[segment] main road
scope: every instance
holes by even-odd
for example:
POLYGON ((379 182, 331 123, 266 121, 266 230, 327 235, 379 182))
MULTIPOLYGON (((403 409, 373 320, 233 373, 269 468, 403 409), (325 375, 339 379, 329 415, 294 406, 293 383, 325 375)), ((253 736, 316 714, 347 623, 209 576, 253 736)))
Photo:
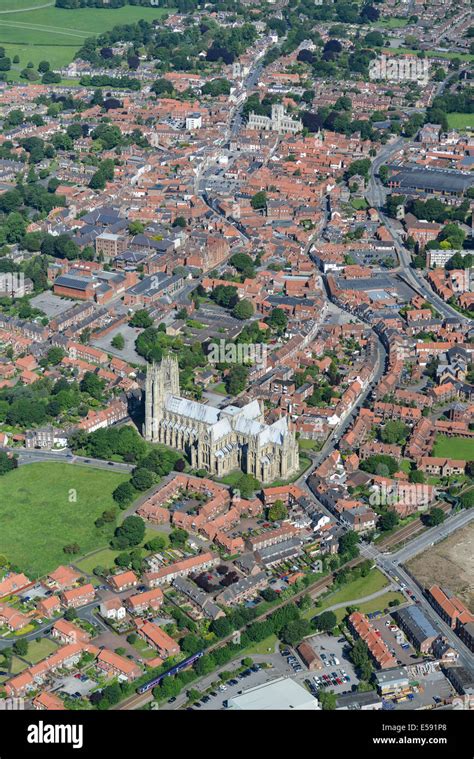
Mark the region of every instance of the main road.
POLYGON ((472 672, 474 668, 474 655, 447 624, 436 613, 424 595, 423 590, 401 564, 402 561, 406 561, 435 543, 443 539, 456 530, 471 522, 474 517, 474 512, 464 511, 449 518, 443 524, 431 529, 412 541, 406 546, 393 554, 382 554, 374 544, 361 544, 361 555, 373 560, 380 570, 384 572, 390 580, 403 584, 409 589, 415 602, 421 607, 436 629, 440 630, 451 646, 459 652, 459 663, 472 672))
POLYGON ((391 272, 397 273, 416 291, 436 308, 444 318, 455 317, 466 323, 471 321, 462 315, 439 297, 432 289, 422 274, 411 266, 411 255, 407 248, 400 242, 399 230, 393 220, 383 212, 388 192, 383 185, 378 174, 381 166, 390 162, 401 149, 405 142, 404 138, 399 138, 381 148, 371 165, 369 181, 366 196, 368 203, 378 211, 381 220, 392 236, 399 262, 399 266, 391 272))

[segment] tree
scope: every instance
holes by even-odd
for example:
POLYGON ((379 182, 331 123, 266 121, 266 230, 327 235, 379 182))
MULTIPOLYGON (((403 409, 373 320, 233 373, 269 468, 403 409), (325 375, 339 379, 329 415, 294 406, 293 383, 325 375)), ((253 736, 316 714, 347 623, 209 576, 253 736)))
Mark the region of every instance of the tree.
POLYGON ((140 328, 147 328, 152 326, 153 320, 145 309, 138 309, 129 320, 129 325, 133 327, 140 328))
POLYGON ((416 470, 411 470, 408 476, 410 484, 411 483, 421 484, 425 482, 426 478, 424 473, 422 470, 414 469, 416 470))
POLYGON ((288 511, 285 505, 282 500, 278 499, 268 510, 268 518, 272 521, 277 521, 285 519, 288 515, 288 511))
POLYGON ((359 535, 354 531, 347 531, 340 537, 339 542, 338 553, 344 555, 348 555, 353 558, 359 555, 358 542, 359 544, 359 535))
POLYGON ((16 641, 13 645, 14 652, 19 656, 25 657, 28 652, 28 641, 24 638, 23 638, 16 641))
POLYGON ((427 525, 431 527, 436 526, 441 524, 445 521, 445 517, 446 517, 445 513, 441 508, 437 507, 433 507, 428 514, 425 515, 425 521, 427 525))
POLYGON ((251 205, 254 210, 260 210, 266 208, 267 202, 267 196, 265 191, 260 191, 255 193, 251 199, 251 205))
POLYGON ((210 630, 219 638, 224 638, 231 634, 233 628, 231 623, 227 617, 222 617, 213 621, 210 626, 210 630))
POLYGON ((322 710, 335 710, 336 708, 337 697, 335 693, 331 690, 332 691, 323 690, 318 691, 318 699, 320 703, 322 710))
POLYGON ((133 500, 135 496, 135 490, 130 482, 123 482, 113 491, 112 495, 114 500, 123 508, 129 505, 133 500))
POLYGON ((140 517, 134 516, 127 516, 122 523, 115 531, 115 536, 120 539, 124 547, 139 545, 143 540, 145 535, 145 523, 140 517))
POLYGON ((224 380, 227 392, 233 396, 237 395, 245 389, 247 385, 248 373, 248 369, 243 365, 236 364, 230 368, 224 380))
POLYGON ((399 519, 397 514, 393 511, 385 512, 379 517, 378 524, 379 529, 383 531, 388 531, 394 528, 398 523, 399 519))
POLYGON ((65 611, 64 616, 65 620, 70 622, 76 619, 77 617, 77 613, 76 609, 72 608, 69 608, 65 611))
POLYGON ((16 457, 10 457, 6 452, 0 451, 0 476, 5 474, 10 471, 14 470, 18 466, 18 462, 16 457))
POLYGON ((467 509, 473 507, 474 505, 474 490, 470 490, 460 495, 460 500, 462 507, 467 509))
POLYGON ((105 382, 93 372, 86 372, 83 378, 80 383, 80 390, 88 394, 97 400, 101 400, 104 388, 105 382))
POLYGON ((237 253, 230 257, 229 263, 236 268, 239 273, 243 274, 243 276, 251 278, 255 276, 255 269, 254 262, 250 256, 244 253, 237 253))
POLYGON ((402 422, 397 420, 389 420, 382 428, 380 434, 382 442, 389 444, 400 444, 405 442, 410 430, 409 427, 402 422))
POLYGON ((448 241, 451 247, 460 249, 463 245, 466 236, 464 231, 456 224, 452 223, 447 223, 440 232, 437 239, 441 242, 445 240, 448 241))
POLYGON ((147 550, 154 552, 159 552, 165 548, 166 544, 166 539, 162 536, 157 536, 148 541, 145 546, 147 550))
POLYGON ((241 496, 246 499, 253 497, 255 491, 261 489, 261 484, 253 475, 249 474, 242 474, 239 479, 236 487, 239 491, 241 496))
POLYGON ((111 345, 118 350, 122 350, 125 346, 125 340, 122 334, 118 333, 112 340, 111 345))
POLYGON ((250 319, 254 312, 254 308, 252 303, 245 299, 238 301, 232 312, 232 316, 240 320, 245 320, 250 319))
POLYGON ((384 476, 391 476, 398 471, 398 462, 393 457, 383 454, 379 454, 370 456, 360 463, 360 469, 367 472, 384 476))
POLYGON ((333 630, 337 623, 337 617, 333 611, 325 611, 316 617, 313 621, 314 626, 317 630, 328 631, 333 630))
POLYGON ((305 619, 297 619, 290 622, 284 626, 281 632, 281 637, 284 642, 290 645, 295 646, 307 635, 311 632, 311 625, 309 621, 305 619))
POLYGON ((154 484, 155 480, 152 472, 148 468, 142 467, 137 467, 133 472, 131 480, 131 484, 138 490, 143 491, 149 489, 154 484))
POLYGON ((224 308, 233 308, 237 304, 238 300, 237 288, 229 285, 219 285, 211 292, 211 299, 224 308))
POLYGON ((267 324, 279 334, 283 334, 287 327, 288 322, 288 318, 284 310, 280 308, 273 308, 266 320, 267 324))
POLYGON ((169 538, 171 545, 184 547, 189 536, 188 532, 181 528, 175 528, 170 534, 169 538))

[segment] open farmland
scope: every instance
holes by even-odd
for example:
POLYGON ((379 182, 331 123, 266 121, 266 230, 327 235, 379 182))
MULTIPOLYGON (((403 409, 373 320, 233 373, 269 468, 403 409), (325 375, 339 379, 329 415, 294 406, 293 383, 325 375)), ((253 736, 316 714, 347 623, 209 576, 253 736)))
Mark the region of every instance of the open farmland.
POLYGON ((118 25, 136 22, 140 20, 152 21, 171 11, 167 8, 128 6, 116 9, 106 8, 63 9, 55 7, 53 2, 45 0, 3 0, 0 6, 0 45, 5 48, 7 55, 12 58, 17 54, 20 58, 20 63, 13 66, 11 74, 14 79, 30 60, 36 66, 41 60, 48 60, 53 68, 65 66, 72 61, 76 52, 87 38, 109 30, 118 25))
POLYGON ((451 591, 464 601, 471 611, 474 611, 474 524, 472 523, 462 529, 455 532, 445 540, 427 550, 410 561, 406 566, 409 570, 423 586, 437 584, 451 591))

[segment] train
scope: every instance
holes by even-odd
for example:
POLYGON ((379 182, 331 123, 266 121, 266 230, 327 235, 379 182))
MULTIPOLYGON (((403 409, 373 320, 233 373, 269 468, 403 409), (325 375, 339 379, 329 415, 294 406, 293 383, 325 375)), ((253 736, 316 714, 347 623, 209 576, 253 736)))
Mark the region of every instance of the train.
POLYGON ((200 657, 204 655, 204 651, 200 651, 175 665, 168 670, 144 684, 137 689, 137 694, 144 694, 160 684, 163 679, 168 676, 172 676, 193 665, 200 657))

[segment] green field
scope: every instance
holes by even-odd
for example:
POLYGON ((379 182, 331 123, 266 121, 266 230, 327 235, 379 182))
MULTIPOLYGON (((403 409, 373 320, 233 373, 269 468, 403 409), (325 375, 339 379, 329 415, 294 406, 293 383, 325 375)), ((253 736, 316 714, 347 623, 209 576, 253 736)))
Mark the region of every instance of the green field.
POLYGON ((259 642, 254 643, 249 646, 241 651, 238 655, 243 657, 247 656, 258 655, 256 654, 263 655, 273 653, 278 640, 277 636, 273 634, 259 642))
POLYGON ((48 656, 56 650, 58 646, 55 642, 48 638, 41 638, 41 640, 29 642, 28 651, 24 658, 32 664, 35 664, 48 656))
MULTIPOLYGON (((103 548, 89 554, 83 558, 74 562, 77 567, 86 574, 92 574, 95 567, 100 566, 111 568, 114 564, 115 557, 122 551, 108 548, 103 548)), ((169 534, 151 529, 147 529, 145 533, 145 537, 142 545, 155 537, 159 536, 165 539, 167 544, 169 544, 169 534)), ((100 584, 101 580, 97 577, 97 583, 100 584)))
POLYGON ((382 27, 392 29, 402 28, 408 25, 408 18, 391 17, 389 18, 380 19, 373 25, 377 27, 382 27))
POLYGON ((0 43, 6 50, 8 56, 20 55, 20 64, 14 67, 16 72, 24 68, 30 60, 36 65, 42 60, 48 60, 53 68, 61 67, 71 62, 76 51, 87 38, 109 30, 117 25, 137 22, 141 19, 151 21, 173 11, 172 9, 147 7, 127 6, 115 9, 109 8, 85 8, 72 10, 57 8, 51 0, 2 0, 0 14, 0 43))
POLYGON ((432 455, 436 457, 443 457, 455 459, 459 459, 469 461, 474 460, 474 438, 449 437, 441 435, 437 435, 432 455))
POLYGON ((371 595, 387 586, 388 582, 387 578, 377 569, 372 569, 366 577, 359 577, 352 581, 344 585, 339 589, 325 597, 320 606, 310 608, 304 612, 303 616, 308 619, 337 604, 347 602, 348 606, 353 601, 371 595))
POLYGON ((25 465, 0 478, 0 553, 31 577, 37 577, 74 558, 63 552, 63 546, 77 541, 83 554, 106 545, 111 536, 113 527, 109 526, 97 529, 93 523, 103 511, 115 505, 111 495, 116 486, 128 479, 127 474, 119 474, 94 468, 88 468, 53 462, 25 465))
POLYGON ((461 130, 466 129, 474 130, 474 113, 467 114, 463 113, 456 113, 447 113, 448 122, 448 126, 453 129, 457 129, 461 130))

